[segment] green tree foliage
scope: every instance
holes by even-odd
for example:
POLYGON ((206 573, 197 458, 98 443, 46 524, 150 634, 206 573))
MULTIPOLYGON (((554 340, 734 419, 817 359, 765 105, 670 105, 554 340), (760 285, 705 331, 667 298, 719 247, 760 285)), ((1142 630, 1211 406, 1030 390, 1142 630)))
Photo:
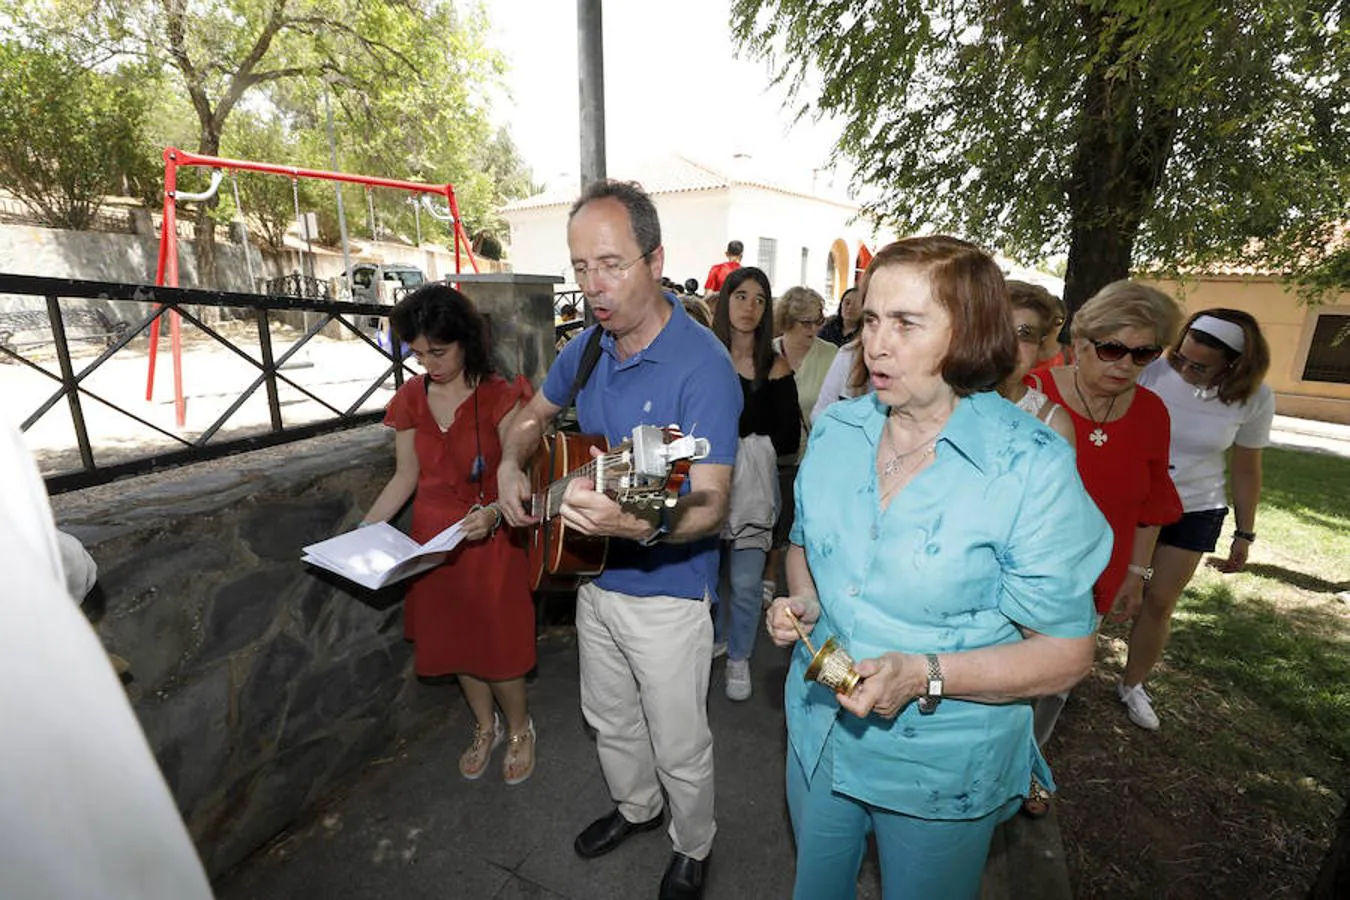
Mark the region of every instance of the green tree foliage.
MULTIPOLYGON (((281 249, 285 233, 296 225, 295 204, 298 190, 302 211, 314 208, 316 197, 325 185, 309 180, 288 178, 269 174, 241 171, 232 175, 238 186, 239 202, 250 232, 258 236, 270 247, 281 249)), ((300 154, 300 138, 287 130, 280 119, 263 117, 253 113, 242 113, 234 117, 227 127, 222 143, 223 154, 230 158, 272 161, 284 164, 309 166, 300 154)), ((236 219, 233 185, 228 179, 222 183, 220 212, 229 220, 236 219)))
MULTIPOLYGON (((444 0, 135 0, 0 0, 19 12, 13 19, 31 23, 28 30, 66 41, 90 61, 131 55, 160 63, 171 70, 197 121, 195 152, 220 156, 240 109, 259 114, 240 128, 260 141, 241 138, 242 157, 330 169, 323 101, 325 83, 333 100, 339 170, 457 186, 463 217, 470 222, 490 219, 494 189, 491 178, 476 166, 479 145, 491 140, 484 99, 503 68, 499 56, 486 46, 487 17, 480 6, 444 0), (261 150, 280 152, 286 157, 267 159, 261 150)), ((391 231, 411 237, 414 217, 404 195, 376 190, 377 217, 391 231)), ((196 242, 200 268, 209 282, 214 260, 211 211, 221 200, 202 205, 196 242)), ((360 190, 344 192, 349 218, 364 218, 365 200, 360 190)), ((333 190, 305 186, 314 204, 333 204, 333 190)), ((422 215, 424 237, 442 237, 430 217, 422 215)), ((260 211, 277 205, 259 198, 260 211)))
POLYGON ((1112 0, 828 0, 734 0, 732 19, 742 49, 769 58, 803 114, 839 115, 847 124, 837 150, 857 165, 857 179, 878 193, 871 208, 902 231, 942 228, 1033 258, 1067 250, 1066 301, 1074 309, 1100 287, 1140 266, 1173 272, 1222 260, 1272 265, 1310 277, 1327 260, 1333 224, 1346 218, 1350 143, 1350 86, 1344 4, 1331 0, 1243 2, 1112 0))
POLYGON ((141 132, 147 101, 141 86, 148 72, 93 72, 60 51, 5 41, 0 44, 0 184, 28 204, 44 224, 60 228, 78 229, 88 227, 103 195, 141 190, 154 169, 153 156, 146 151, 141 132))

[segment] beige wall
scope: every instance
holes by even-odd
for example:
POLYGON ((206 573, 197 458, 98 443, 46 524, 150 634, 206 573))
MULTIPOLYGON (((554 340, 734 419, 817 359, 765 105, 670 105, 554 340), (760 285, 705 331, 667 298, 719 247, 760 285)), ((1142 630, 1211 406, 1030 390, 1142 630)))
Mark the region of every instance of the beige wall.
POLYGON ((1225 307, 1243 310, 1256 317, 1270 345, 1272 362, 1267 381, 1275 392, 1278 414, 1350 424, 1350 385, 1315 381, 1304 381, 1301 377, 1310 341, 1319 313, 1350 314, 1350 292, 1344 292, 1317 307, 1301 303, 1296 293, 1276 278, 1215 277, 1183 282, 1148 281, 1183 302, 1189 314, 1206 308, 1225 307))

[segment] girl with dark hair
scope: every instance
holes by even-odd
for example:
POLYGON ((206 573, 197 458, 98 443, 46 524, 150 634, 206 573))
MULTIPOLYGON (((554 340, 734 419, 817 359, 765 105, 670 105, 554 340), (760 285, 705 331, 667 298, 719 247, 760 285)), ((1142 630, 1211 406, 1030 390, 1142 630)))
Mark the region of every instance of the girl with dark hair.
POLYGON ((464 540, 444 563, 412 581, 405 603, 405 636, 415 644, 415 670, 419 676, 456 675, 476 721, 472 742, 458 760, 462 777, 475 780, 485 772, 494 749, 504 741, 509 745, 501 770, 506 784, 518 784, 531 776, 535 761, 535 729, 528 714, 524 676, 535 664, 534 616, 525 549, 509 530, 499 530, 496 475, 504 437, 519 406, 533 394, 523 376, 508 381, 493 372, 487 326, 469 299, 443 282, 419 288, 395 306, 390 316, 396 337, 407 345, 426 373, 403 384, 389 405, 384 422, 395 430, 396 472, 363 519, 363 525, 388 520, 413 496, 411 537, 422 543, 459 520, 464 521, 464 540))
MULTIPOLYGON (((1203 554, 1214 551, 1228 511, 1225 488, 1230 487, 1236 525, 1226 558, 1211 557, 1210 564, 1226 574, 1243 570, 1253 540, 1262 479, 1262 449, 1268 445, 1275 408, 1274 394, 1264 380, 1270 361, 1268 345, 1256 320, 1248 312, 1215 307, 1192 315, 1166 355, 1143 370, 1138 381, 1161 397, 1171 416, 1170 458, 1173 482, 1182 501, 1182 519, 1161 529, 1151 561, 1151 575, 1132 627, 1121 691, 1147 698, 1141 686, 1162 654, 1170 632, 1170 620, 1178 598, 1194 574, 1203 554)), ((1150 702, 1130 706, 1131 720, 1150 731, 1160 725, 1150 702)))
POLYGON ((727 527, 723 530, 722 584, 729 589, 729 599, 714 611, 714 656, 724 648, 727 656, 725 692, 730 700, 747 700, 753 692, 749 664, 763 601, 762 577, 778 511, 777 456, 795 454, 801 442, 797 391, 790 363, 774 351, 772 291, 767 276, 757 267, 742 267, 729 274, 721 289, 711 329, 729 350, 743 390, 743 407, 739 422, 739 441, 727 527))
POLYGON ((755 267, 742 267, 728 275, 720 291, 712 327, 715 334, 731 352, 742 376, 750 379, 756 389, 771 377, 771 370, 791 374, 790 366, 775 353, 772 345, 773 335, 772 294, 769 280, 763 271, 755 267))

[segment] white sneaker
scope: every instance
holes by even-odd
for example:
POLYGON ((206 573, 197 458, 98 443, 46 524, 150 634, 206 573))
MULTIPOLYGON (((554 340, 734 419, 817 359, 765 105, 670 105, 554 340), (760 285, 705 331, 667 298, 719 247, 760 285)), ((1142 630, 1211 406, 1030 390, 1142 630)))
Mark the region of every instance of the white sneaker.
POLYGON ((1130 720, 1139 727, 1152 731, 1159 730, 1160 722, 1158 717, 1152 708, 1151 699, 1144 690, 1142 684, 1130 687, 1126 687, 1122 682, 1118 682, 1117 687, 1119 699, 1125 704, 1130 720))
POLYGON ((711 658, 715 659, 720 657, 726 655, 728 646, 727 641, 720 641, 714 643, 712 646, 712 654, 711 658))
POLYGON ((736 660, 728 659, 726 666, 726 681, 725 690, 727 698, 734 701, 743 701, 749 699, 752 693, 752 685, 748 660, 736 660))

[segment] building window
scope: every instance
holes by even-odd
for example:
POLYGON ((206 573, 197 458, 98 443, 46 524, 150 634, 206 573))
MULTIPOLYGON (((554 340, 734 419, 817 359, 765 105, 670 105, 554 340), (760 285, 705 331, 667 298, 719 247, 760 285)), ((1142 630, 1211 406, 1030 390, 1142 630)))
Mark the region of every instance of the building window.
POLYGON ((776 239, 760 237, 758 241, 758 266, 765 274, 772 285, 777 280, 775 272, 776 266, 776 239))
POLYGON ((1350 384, 1350 314, 1319 314, 1309 347, 1302 376, 1303 380, 1350 384))
POLYGON ((797 283, 801 285, 808 285, 809 261, 809 248, 802 246, 801 251, 800 276, 797 283))
POLYGON ((837 293, 836 289, 837 277, 835 258, 834 253, 827 253, 826 266, 826 276, 825 291, 824 295, 826 299, 827 307, 836 302, 837 293))

